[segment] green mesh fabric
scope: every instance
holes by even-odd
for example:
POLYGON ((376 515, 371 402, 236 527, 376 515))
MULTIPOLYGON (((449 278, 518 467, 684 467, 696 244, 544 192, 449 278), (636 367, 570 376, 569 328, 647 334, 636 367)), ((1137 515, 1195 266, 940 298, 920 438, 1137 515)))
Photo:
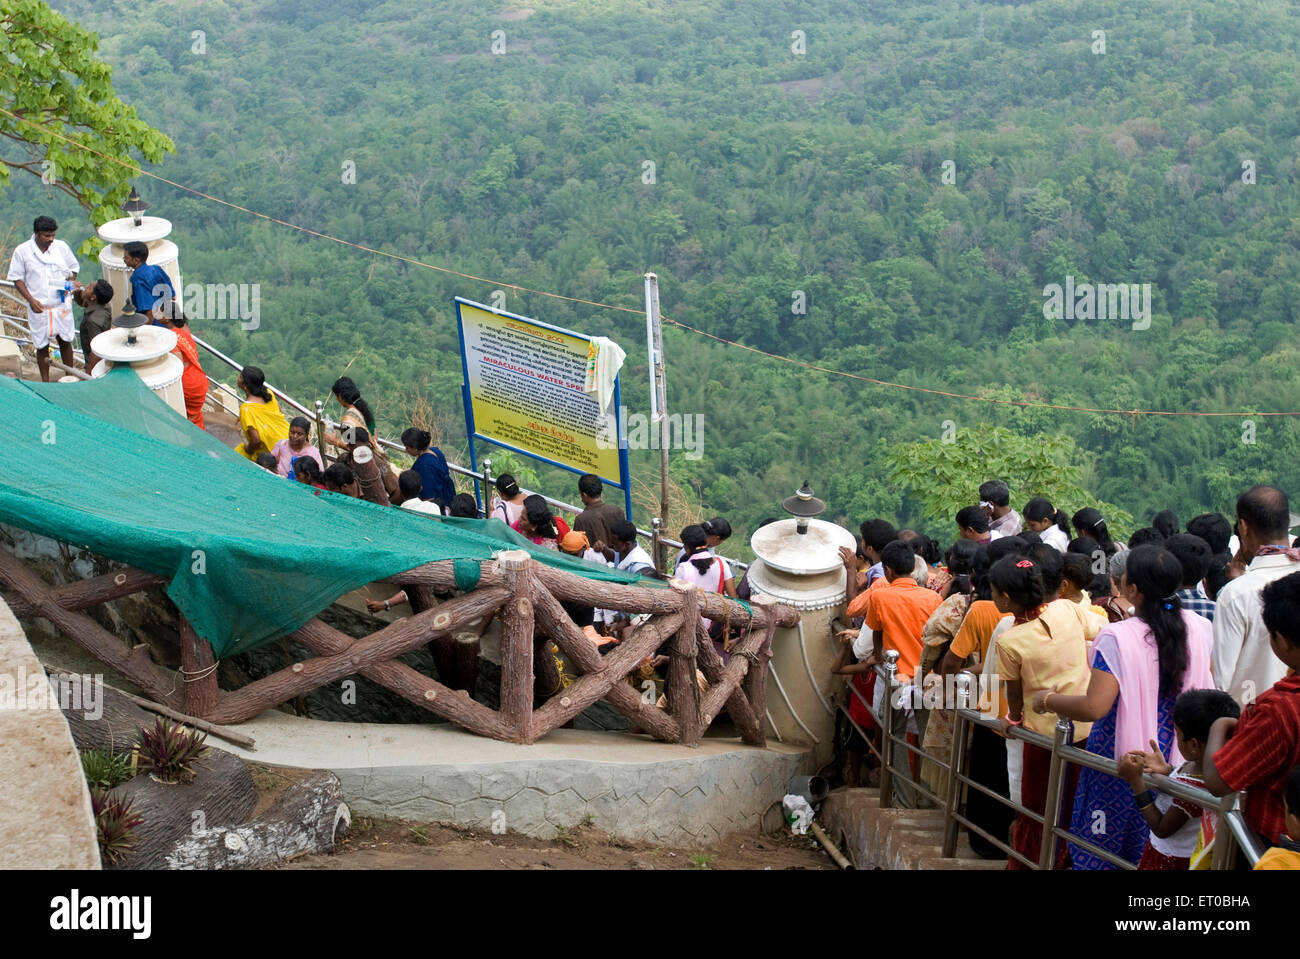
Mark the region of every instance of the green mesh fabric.
POLYGON ((0 459, 0 522, 43 534, 171 579, 168 594, 219 658, 253 649, 301 626, 345 592, 432 560, 485 561, 502 549, 525 549, 540 561, 594 580, 631 583, 641 578, 538 547, 497 520, 439 518, 373 504, 286 481, 243 459, 170 409, 128 369, 116 369, 101 379, 73 384, 34 384, 0 377, 0 435, 7 449, 0 459))
POLYGON ((477 585, 481 576, 481 567, 479 563, 470 560, 458 559, 453 563, 454 582, 457 589, 466 592, 473 590, 477 585))
POLYGON ((17 385, 68 411, 79 413, 173 445, 232 462, 249 462, 206 431, 198 429, 161 400, 151 403, 142 401, 142 391, 157 399, 144 385, 138 376, 114 374, 87 383, 73 384, 18 381, 17 385))

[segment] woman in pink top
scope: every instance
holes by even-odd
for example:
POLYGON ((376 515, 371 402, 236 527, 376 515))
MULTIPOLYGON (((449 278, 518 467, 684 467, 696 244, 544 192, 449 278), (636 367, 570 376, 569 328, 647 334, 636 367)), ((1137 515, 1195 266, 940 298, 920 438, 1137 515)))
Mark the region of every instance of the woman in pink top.
POLYGON ((498 518, 513 528, 523 513, 526 498, 512 474, 504 473, 497 477, 495 484, 499 495, 495 497, 489 511, 489 518, 498 518))
POLYGON ((286 478, 291 472, 293 461, 303 456, 311 457, 322 472, 325 467, 319 451, 316 446, 309 444, 311 424, 305 417, 294 417, 289 423, 289 431, 288 438, 277 442, 272 450, 277 462, 277 472, 286 478))
MULTIPOLYGON (((1173 703, 1186 690, 1215 688, 1210 670, 1213 630, 1208 620, 1182 609, 1176 593, 1182 583, 1182 568, 1176 556, 1158 545, 1145 545, 1129 550, 1121 584, 1124 600, 1137 610, 1132 618, 1106 626, 1093 644, 1091 678, 1086 695, 1067 696, 1047 690, 1035 697, 1033 708, 1075 720, 1093 722, 1086 749, 1115 760, 1132 751, 1148 752, 1152 740, 1177 768, 1183 761, 1173 730, 1173 703)), ((1138 863, 1151 829, 1135 805, 1129 783, 1111 774, 1085 768, 1081 774, 1073 809, 1071 832, 1121 858, 1138 863), (1104 831, 1094 828, 1104 822, 1104 831)), ((1081 846, 1070 844, 1073 868, 1102 870, 1118 868, 1081 846)))

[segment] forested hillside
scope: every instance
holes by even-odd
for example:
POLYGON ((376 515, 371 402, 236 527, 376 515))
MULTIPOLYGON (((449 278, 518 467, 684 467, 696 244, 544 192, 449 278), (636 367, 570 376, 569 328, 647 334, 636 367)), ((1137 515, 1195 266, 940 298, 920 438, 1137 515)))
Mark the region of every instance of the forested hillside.
MULTIPOLYGON (((347 240, 500 282, 472 282, 307 236, 144 178, 138 185, 157 213, 174 221, 187 282, 261 283, 261 328, 199 321, 195 331, 300 397, 322 396, 345 366, 391 429, 418 395, 434 402, 445 448, 464 448, 453 294, 484 300, 504 282, 639 309, 644 271, 659 273, 666 317, 771 353, 865 377, 964 394, 1058 405, 1153 411, 1300 411, 1295 323, 1300 306, 1300 82, 1296 75, 1300 17, 1287 2, 887 3, 755 0, 548 2, 513 8, 475 2, 55 0, 54 8, 98 33, 118 94, 178 146, 158 173, 231 202, 347 240), (1072 282, 1151 284, 1150 326, 1119 319, 1044 319, 1044 286, 1072 282)), ((852 524, 876 513, 920 523, 923 511, 885 466, 889 451, 983 423, 1068 437, 1077 445, 1080 486, 1145 524, 1156 509, 1227 511, 1243 486, 1265 479, 1300 494, 1300 432, 1295 418, 1116 415, 998 405, 879 386, 773 360, 670 327, 665 334, 670 408, 706 416, 703 459, 674 458, 673 475, 745 532, 805 479, 852 524)), ((623 398, 635 411, 648 408, 643 317, 505 289, 508 309, 587 333, 613 335, 628 351, 623 398)), ((74 247, 90 228, 74 206, 15 176, 3 220, 23 236, 35 208, 54 210, 74 247)), ((633 454, 633 471, 653 483, 655 454, 633 454)), ((571 480, 556 477, 548 493, 573 495, 571 480)), ((1012 490, 1017 507, 1036 491, 1012 490)))

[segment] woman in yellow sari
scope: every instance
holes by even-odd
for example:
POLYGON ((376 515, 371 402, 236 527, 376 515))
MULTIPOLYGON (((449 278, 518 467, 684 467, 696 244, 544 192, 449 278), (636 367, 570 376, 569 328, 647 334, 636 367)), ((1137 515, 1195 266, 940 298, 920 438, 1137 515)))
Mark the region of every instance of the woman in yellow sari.
POLYGON ((247 399, 240 405, 239 418, 241 429, 245 442, 236 447, 236 452, 255 462, 259 453, 269 453, 277 443, 288 438, 289 424, 283 415, 273 394, 267 389, 263 372, 255 366, 245 366, 238 378, 236 387, 245 392, 247 399))

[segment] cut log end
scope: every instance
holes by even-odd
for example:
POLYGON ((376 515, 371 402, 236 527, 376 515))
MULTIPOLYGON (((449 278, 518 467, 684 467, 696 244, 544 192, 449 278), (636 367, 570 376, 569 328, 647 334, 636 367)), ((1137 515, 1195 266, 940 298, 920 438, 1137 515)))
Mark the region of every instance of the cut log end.
POLYGON ((531 560, 530 554, 523 550, 507 550, 498 554, 497 561, 502 570, 518 570, 524 568, 531 560))

